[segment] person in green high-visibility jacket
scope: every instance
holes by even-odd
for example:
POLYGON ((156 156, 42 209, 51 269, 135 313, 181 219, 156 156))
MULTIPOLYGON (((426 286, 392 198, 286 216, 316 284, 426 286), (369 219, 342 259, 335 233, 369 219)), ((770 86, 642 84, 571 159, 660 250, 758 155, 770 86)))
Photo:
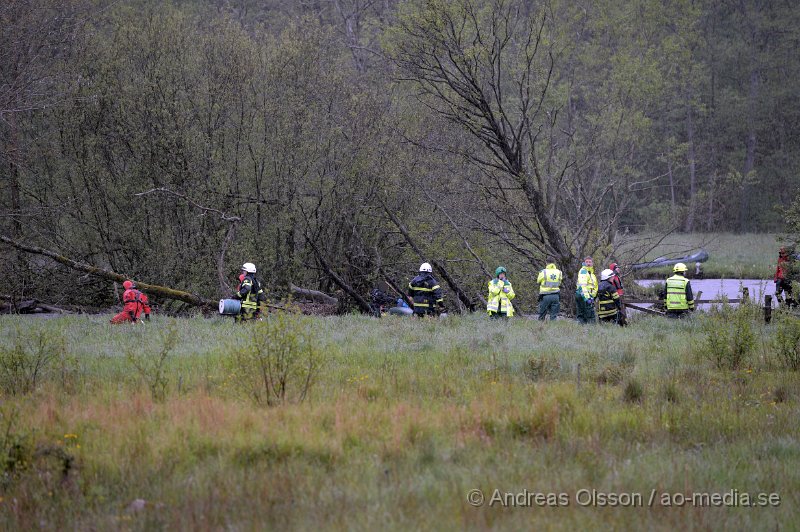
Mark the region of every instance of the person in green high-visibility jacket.
POLYGON ((597 293, 598 283, 594 271, 592 257, 585 257, 578 275, 577 284, 575 295, 576 309, 576 318, 579 323, 593 323, 595 320, 595 308, 594 304, 597 293))
POLYGON ((538 275, 537 281, 539 285, 539 320, 544 321, 546 316, 549 311, 551 321, 556 319, 560 309, 560 288, 562 280, 562 272, 558 269, 554 263, 549 263, 538 275))
POLYGON ((685 276, 688 267, 683 263, 677 263, 673 268, 674 275, 670 277, 666 280, 665 286, 661 293, 662 298, 665 302, 666 317, 677 318, 683 317, 695 309, 694 298, 690 282, 685 276))
POLYGON ((495 272, 495 278, 488 282, 489 295, 487 299, 487 312, 491 318, 507 318, 514 316, 514 309, 511 301, 515 296, 514 290, 506 275, 507 271, 505 267, 499 266, 495 272))

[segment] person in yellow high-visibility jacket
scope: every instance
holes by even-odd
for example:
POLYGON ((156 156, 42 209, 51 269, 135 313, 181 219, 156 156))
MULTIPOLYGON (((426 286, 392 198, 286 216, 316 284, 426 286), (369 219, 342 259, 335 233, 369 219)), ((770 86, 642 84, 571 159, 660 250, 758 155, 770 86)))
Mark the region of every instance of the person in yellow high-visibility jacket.
POLYGON ((598 284, 593 267, 593 259, 590 257, 586 257, 579 272, 575 296, 576 308, 576 318, 579 323, 593 323, 595 320, 595 309, 594 302, 597 295, 598 284))
POLYGON ((555 320, 560 310, 560 288, 562 280, 562 272, 558 269, 554 263, 549 263, 538 275, 537 281, 539 285, 539 320, 544 321, 549 309, 550 320, 555 320))
POLYGON ((489 295, 487 299, 487 312, 491 318, 512 317, 514 314, 514 309, 511 301, 515 296, 514 290, 506 275, 507 271, 505 267, 501 266, 495 270, 495 278, 488 282, 489 295))

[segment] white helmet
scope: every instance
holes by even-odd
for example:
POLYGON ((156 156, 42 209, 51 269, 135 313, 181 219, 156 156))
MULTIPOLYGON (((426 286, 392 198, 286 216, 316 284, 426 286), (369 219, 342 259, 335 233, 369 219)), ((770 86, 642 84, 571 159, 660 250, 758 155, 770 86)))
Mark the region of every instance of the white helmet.
POLYGON ((606 280, 610 278, 614 275, 614 272, 610 269, 606 269, 602 271, 600 276, 601 280, 606 280))
POLYGON ((421 264, 420 269, 419 267, 419 272, 426 272, 431 273, 432 271, 432 267, 430 263, 424 262, 426 263, 421 264))
POLYGON ((247 262, 242 265, 242 270, 248 273, 256 273, 256 266, 252 263, 247 262))

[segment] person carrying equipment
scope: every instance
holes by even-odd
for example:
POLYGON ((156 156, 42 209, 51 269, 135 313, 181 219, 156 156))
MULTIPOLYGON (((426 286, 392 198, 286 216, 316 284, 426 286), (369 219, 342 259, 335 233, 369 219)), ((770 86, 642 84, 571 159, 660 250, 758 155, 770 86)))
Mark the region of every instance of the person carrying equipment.
POLYGON ((514 290, 506 275, 507 271, 505 267, 499 266, 495 272, 495 278, 488 283, 488 287, 489 295, 487 299, 487 309, 488 315, 492 318, 506 318, 513 317, 514 313, 514 309, 511 301, 515 296, 514 290))
POLYGON ((432 276, 432 268, 430 264, 426 262, 419 267, 419 274, 410 281, 408 292, 409 299, 413 301, 413 311, 416 316, 436 316, 444 310, 443 294, 440 286, 437 280, 432 276))
POLYGON ((683 263, 677 263, 673 268, 674 275, 667 279, 664 288, 661 292, 661 297, 665 302, 666 316, 672 318, 678 318, 683 317, 695 309, 693 293, 690 282, 685 276, 688 267, 683 263))
POLYGON ((549 310, 551 321, 556 319, 560 309, 560 287, 562 280, 562 272, 558 269, 554 263, 549 263, 538 275, 537 280, 539 287, 539 314, 538 319, 543 322, 549 310))
POLYGON ((779 256, 774 280, 776 287, 776 298, 779 304, 783 303, 789 307, 795 307, 797 304, 793 297, 791 277, 793 262, 793 258, 786 247, 781 247, 779 251, 779 256))
POLYGON ((144 312, 144 319, 149 321, 151 311, 147 296, 136 288, 136 284, 132 280, 127 280, 122 284, 125 290, 123 294, 123 302, 124 304, 123 311, 113 317, 109 322, 113 324, 118 324, 127 322, 134 323, 140 322, 140 316, 144 312))
POLYGON ((597 297, 599 306, 598 315, 598 319, 603 322, 610 322, 622 325, 621 320, 622 315, 621 312, 622 308, 618 291, 612 280, 615 274, 612 269, 606 269, 601 272, 600 281, 597 291, 597 297))
POLYGON ((597 289, 598 285, 593 266, 593 259, 590 257, 585 257, 578 275, 577 286, 575 294, 576 310, 576 318, 579 323, 592 323, 595 319, 595 314, 594 301, 597 295, 597 289))
POLYGON ((237 321, 246 321, 261 318, 261 306, 266 300, 266 296, 260 283, 255 276, 256 272, 256 268, 254 264, 249 262, 242 265, 241 272, 245 277, 240 277, 241 281, 233 298, 241 300, 241 309, 239 315, 235 316, 237 321))

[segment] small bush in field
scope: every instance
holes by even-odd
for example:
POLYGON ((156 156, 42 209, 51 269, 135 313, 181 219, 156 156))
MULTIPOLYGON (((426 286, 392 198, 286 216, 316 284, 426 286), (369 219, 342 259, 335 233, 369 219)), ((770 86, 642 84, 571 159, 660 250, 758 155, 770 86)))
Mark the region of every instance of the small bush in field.
POLYGON ((175 319, 171 320, 162 336, 162 348, 158 351, 127 351, 127 358, 147 385, 153 399, 157 401, 162 401, 166 398, 166 394, 169 381, 167 370, 167 366, 169 355, 178 343, 179 336, 175 319))
POLYGON ((2 409, 0 413, 0 487, 5 487, 21 472, 27 469, 32 462, 34 449, 32 440, 29 434, 22 434, 16 429, 17 413, 2 409))
POLYGON ((670 403, 676 404, 680 402, 680 391, 676 383, 672 381, 665 383, 662 389, 662 398, 666 401, 670 403))
POLYGON ((64 373, 67 362, 66 345, 63 335, 41 328, 29 330, 25 333, 18 332, 12 347, 0 347, 0 389, 4 394, 15 395, 33 392, 46 379, 55 376, 59 362, 64 373))
POLYGON ((630 379, 626 384, 623 391, 623 401, 631 403, 641 403, 643 399, 644 395, 644 389, 641 383, 634 379, 630 379))
POLYGON ((785 367, 794 371, 800 370, 800 320, 790 316, 786 316, 781 318, 777 325, 776 333, 773 342, 774 349, 781 364, 785 367))
POLYGON ((699 353, 702 357, 712 361, 719 369, 738 369, 748 362, 755 347, 756 337, 753 326, 754 318, 754 305, 743 305, 736 309, 724 303, 720 308, 714 309, 702 323, 702 329, 704 337, 698 348, 699 353))
POLYGON ((524 372, 527 377, 534 382, 554 377, 560 372, 561 368, 559 362, 555 359, 549 356, 535 356, 528 359, 524 372))
POLYGON ((775 403, 783 403, 788 399, 789 393, 787 389, 784 385, 780 385, 775 388, 773 394, 773 398, 772 398, 775 403))
POLYGON ((317 378, 322 362, 322 356, 310 331, 310 320, 298 314, 287 312, 278 312, 261 321, 250 324, 248 331, 251 341, 234 352, 232 360, 235 386, 242 392, 258 404, 271 406, 286 403, 298 403, 304 401, 317 378))
POLYGON ((627 372, 625 368, 618 364, 611 363, 604 366, 595 377, 595 381, 599 384, 616 385, 620 384, 623 380, 627 372))

